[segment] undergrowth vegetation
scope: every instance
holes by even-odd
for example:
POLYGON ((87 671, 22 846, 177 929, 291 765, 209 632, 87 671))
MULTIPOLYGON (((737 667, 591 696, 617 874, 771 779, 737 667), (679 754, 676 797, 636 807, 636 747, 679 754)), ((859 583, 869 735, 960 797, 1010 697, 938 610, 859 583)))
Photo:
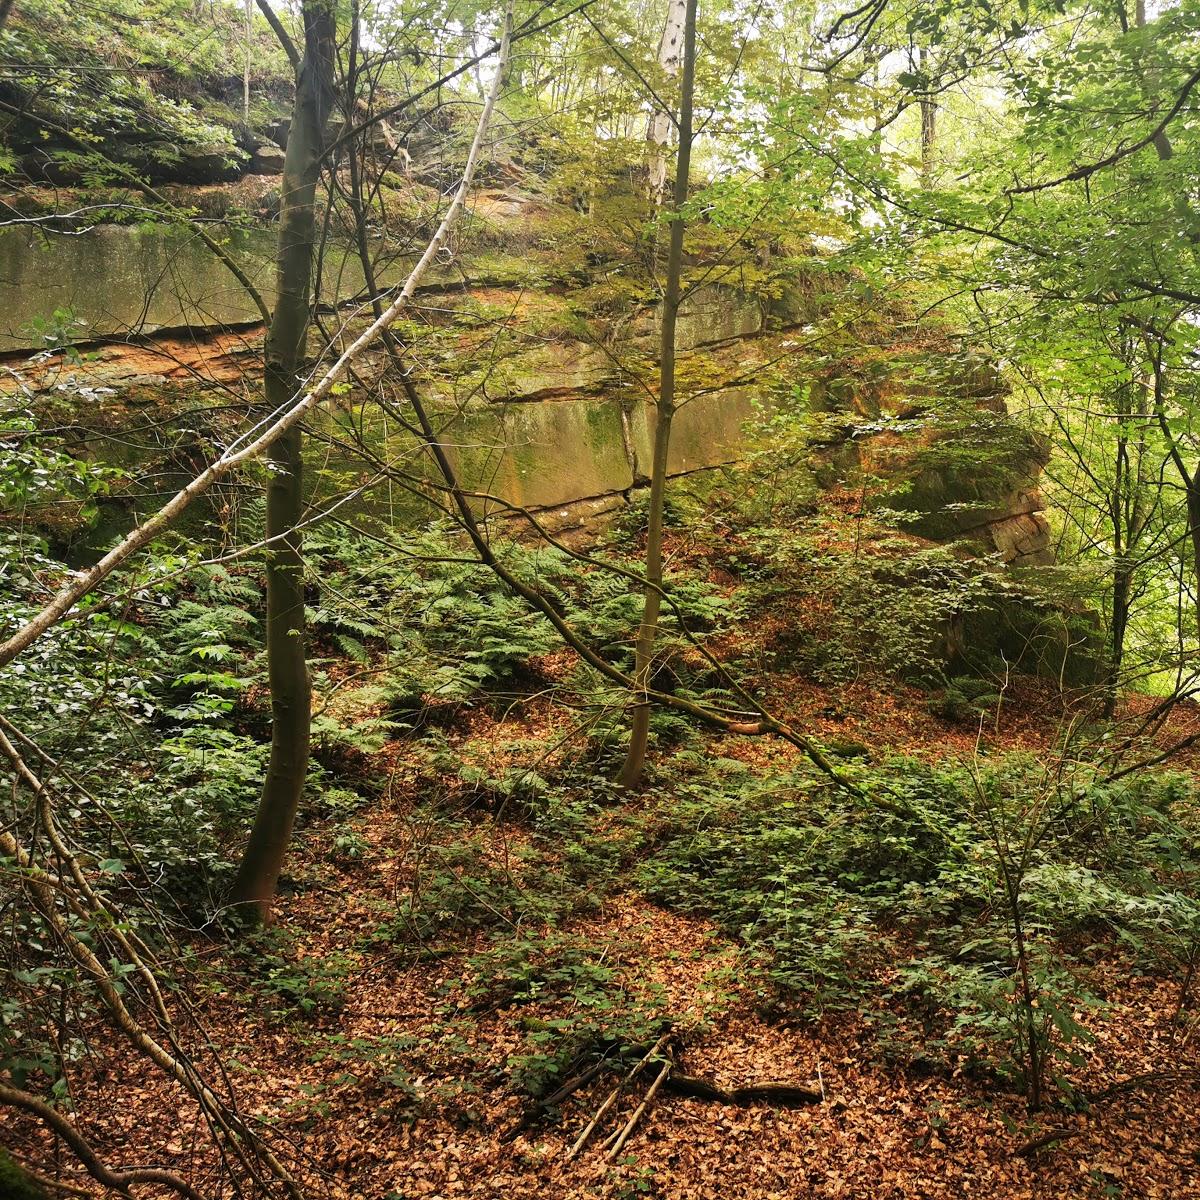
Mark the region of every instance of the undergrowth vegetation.
MULTIPOLYGON (((566 658, 551 623, 506 592, 449 531, 433 526, 383 548, 369 532, 323 529, 308 542, 316 695, 314 758, 299 822, 304 864, 287 886, 303 890, 339 873, 373 869, 381 851, 360 820, 368 804, 404 805, 411 840, 398 859, 402 882, 354 943, 316 957, 285 931, 245 940, 222 984, 247 995, 264 1019, 302 1026, 311 1056, 406 1120, 441 1105, 475 1121, 474 1095, 499 1081, 538 1104, 589 1067, 617 1070, 669 1028, 683 1038, 746 1003, 772 1019, 856 1023, 870 1054, 913 1071, 988 1079, 1039 1106, 1082 1102, 1077 1083, 1106 1001, 1105 962, 1179 979, 1181 1008, 1200 937, 1200 812, 1187 777, 1145 772, 1115 782, 1069 757, 978 752, 970 762, 925 762, 861 746, 839 758, 840 785, 812 766, 763 766, 729 756, 692 721, 666 709, 655 714, 656 765, 635 803, 612 782, 625 730, 608 681, 566 658), (630 942, 590 931, 611 905, 630 895, 712 927, 703 992, 680 1009, 630 942), (361 974, 381 960, 413 965, 452 961, 429 1036, 346 1037, 339 1024, 361 974), (519 1028, 499 1066, 480 1049, 488 1024, 504 1018, 519 1028)), ((3 685, 5 712, 20 721, 38 755, 71 755, 80 796, 60 818, 100 850, 101 887, 125 899, 166 898, 183 928, 216 930, 232 860, 252 815, 266 762, 258 587, 236 566, 206 564, 182 541, 63 623, 3 685)), ((655 685, 680 695, 728 703, 728 681, 703 652, 715 647, 738 674, 791 670, 822 681, 901 678, 928 688, 927 710, 948 722, 992 720, 1006 684, 996 676, 952 673, 947 630, 1009 585, 991 569, 860 524, 861 556, 834 553, 835 524, 817 511, 790 526, 699 538, 674 567, 655 685), (802 596, 803 621, 777 619, 802 596)), ((496 542, 496 553, 618 668, 630 670, 637 603, 620 551, 639 522, 634 510, 586 569, 570 551, 496 542)), ((21 992, 4 1000, 0 1060, 11 1074, 57 1074, 38 1010, 57 987, 86 1011, 88 996, 60 967, 33 965, 16 973, 21 992)), ((48 545, 25 530, 5 534, 16 551, 2 597, 9 622, 29 611, 43 579, 57 569, 48 545)), ((321 1088, 308 1099, 315 1114, 329 1101, 321 1088)), ((69 488, 90 487, 72 465, 69 488)))
MULTIPOLYGON (((440 827, 400 918, 383 933, 394 946, 428 950, 471 931, 485 934, 484 949, 467 960, 476 978, 463 992, 472 1004, 547 1006, 569 999, 574 1016, 538 1024, 538 1040, 558 1043, 542 1071, 573 1066, 588 1037, 596 1053, 610 1053, 610 1028, 597 1018, 620 1013, 628 1045, 645 1022, 674 1016, 650 995, 632 999, 629 978, 603 961, 620 949, 583 941, 571 929, 604 900, 634 889, 663 908, 709 918, 740 950, 739 976, 765 1013, 820 1020, 858 1013, 879 1055, 924 1072, 987 1076, 1041 1103, 1049 1090, 1068 1100, 1105 1004, 1103 964, 1116 955, 1134 969, 1180 975, 1200 935, 1200 908, 1192 898, 1200 864, 1196 851, 1200 820, 1192 782, 1175 775, 1107 785, 1086 769, 1053 770, 1021 756, 945 768, 892 757, 850 769, 854 791, 836 788, 811 770, 767 775, 734 761, 684 751, 664 764, 642 807, 631 811, 582 804, 569 777, 553 785, 542 813, 507 830, 505 861, 496 862, 494 833, 471 825, 440 827)), ((525 1079, 528 1068, 520 1055, 515 1074, 525 1079)))
POLYGON ((107 1193, 209 1200, 409 1200, 410 1196, 736 1197, 1193 1195, 1200 1146, 1189 1098, 1200 1076, 1200 245, 1196 208, 1200 0, 1101 4, 1060 0, 719 4, 674 0, 525 4, 0 0, 0 293, 0 989, 0 1198, 107 1193))

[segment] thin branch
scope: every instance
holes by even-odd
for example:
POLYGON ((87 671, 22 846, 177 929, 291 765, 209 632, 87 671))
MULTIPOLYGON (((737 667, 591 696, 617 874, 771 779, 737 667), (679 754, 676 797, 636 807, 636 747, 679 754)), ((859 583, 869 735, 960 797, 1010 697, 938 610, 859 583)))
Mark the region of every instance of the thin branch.
POLYGON ((167 1187, 190 1200, 206 1200, 203 1196, 173 1172, 159 1168, 114 1169, 107 1166, 75 1126, 66 1117, 33 1094, 0 1082, 0 1105, 21 1109, 35 1116, 67 1144, 92 1177, 104 1186, 129 1197, 131 1185, 142 1183, 155 1184, 167 1187))
POLYGON ((1085 179, 1108 167, 1113 165, 1154 143, 1165 131, 1170 122, 1178 115, 1192 90, 1200 80, 1200 68, 1197 68, 1187 79, 1175 102, 1160 122, 1144 137, 1131 144, 1119 147, 1116 151, 1102 159, 1074 170, 1058 178, 1044 182, 1006 189, 1005 195, 1027 194, 1054 188, 1066 183, 1085 179))
POLYGON ((295 44, 277 15, 273 10, 267 0, 256 0, 258 8, 266 19, 295 71, 298 73, 301 67, 301 56, 295 44))
MULTIPOLYGON (((396 104, 369 115, 359 124, 346 130, 330 143, 323 156, 326 160, 334 155, 343 145, 357 137, 377 123, 388 119, 413 106, 417 101, 434 92, 502 50, 504 44, 500 41, 492 43, 482 51, 430 84, 396 104)), ((536 25, 529 24, 533 17, 514 29, 509 40, 513 43, 536 35, 589 8, 597 0, 582 0, 582 2, 563 13, 536 25)), ((544 12, 551 5, 547 5, 537 11, 544 12)))

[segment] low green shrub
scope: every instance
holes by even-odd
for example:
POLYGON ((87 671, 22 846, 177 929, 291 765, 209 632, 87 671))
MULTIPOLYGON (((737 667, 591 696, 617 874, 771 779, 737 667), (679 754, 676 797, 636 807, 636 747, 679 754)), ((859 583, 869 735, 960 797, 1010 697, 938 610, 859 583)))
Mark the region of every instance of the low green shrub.
POLYGON ((840 789, 807 770, 766 780, 737 763, 677 757, 670 786, 638 821, 644 844, 635 877, 648 896, 667 907, 707 916, 744 945, 757 963, 767 1005, 816 1012, 849 1007, 869 1012, 887 1051, 944 1064, 971 1062, 1024 1091, 1036 1106, 1048 1084, 1065 1086, 1062 1068, 1077 1065, 1100 1003, 1090 981, 1096 938, 1106 938, 1108 948, 1177 965, 1185 963, 1200 935, 1200 908, 1191 897, 1200 874, 1195 788, 1176 777, 1147 775, 1107 784, 1090 769, 1047 765, 1017 755, 975 768, 930 765, 904 759, 844 766, 856 790, 840 789), (907 1005, 904 1022, 893 1016, 898 1003, 907 1005))
POLYGON ((981 717, 994 714, 1001 697, 990 680, 966 676, 954 676, 948 680, 945 687, 933 693, 927 701, 926 706, 932 715, 953 723, 977 722, 981 717))
POLYGON ((560 924, 574 914, 595 910, 605 881, 585 878, 544 848, 521 843, 499 848, 481 831, 451 827, 431 830, 431 840, 423 849, 421 862, 408 893, 401 899, 395 917, 382 926, 375 937, 401 948, 435 948, 468 932, 536 923, 560 924))
POLYGON ((336 1016, 347 1002, 359 965, 355 956, 341 951, 322 954, 301 955, 298 951, 299 940, 295 934, 270 929, 245 934, 236 947, 236 961, 241 970, 241 980, 270 1007, 266 1010, 276 1018, 286 1020, 301 1018, 317 1020, 336 1016))

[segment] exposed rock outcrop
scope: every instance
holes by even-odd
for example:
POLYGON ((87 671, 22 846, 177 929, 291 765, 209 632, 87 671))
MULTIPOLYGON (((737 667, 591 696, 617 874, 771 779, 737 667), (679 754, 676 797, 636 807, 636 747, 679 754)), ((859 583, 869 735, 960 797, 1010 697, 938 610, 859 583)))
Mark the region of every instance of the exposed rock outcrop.
POLYGON ((265 143, 256 147, 252 153, 250 163, 251 172, 258 175, 277 175, 283 172, 285 160, 285 153, 283 149, 273 143, 265 143))
POLYGON ((978 527, 977 533, 987 538, 1006 564, 1018 567, 1051 565, 1055 560, 1050 527, 1044 513, 1045 504, 1039 490, 1031 488, 1016 492, 1011 498, 1009 504, 999 509, 1002 514, 991 518, 978 527))
MULTIPOLYGON (((593 523, 620 506, 644 480, 653 437, 653 381, 658 315, 637 259, 595 253, 576 263, 569 254, 572 234, 595 241, 591 219, 548 199, 513 161, 503 161, 513 181, 482 186, 472 200, 470 227, 456 242, 456 255, 428 277, 419 301, 440 333, 422 351, 423 387, 446 414, 460 468, 472 486, 540 511, 562 529, 593 523), (538 246, 538 229, 555 229, 552 248, 538 246)), ((877 345, 873 361, 815 368, 804 352, 810 323, 820 320, 832 284, 819 266, 810 280, 803 261, 760 291, 710 282, 711 269, 700 263, 679 323, 680 371, 691 394, 676 416, 669 469, 677 475, 732 464, 746 453, 745 423, 787 395, 804 394, 814 415, 843 425, 828 454, 827 487, 870 475, 903 486, 895 505, 912 511, 918 532, 940 541, 953 540, 1021 567, 1053 560, 1037 484, 1041 452, 1010 426, 996 374, 981 360, 956 359, 932 339, 915 351, 946 358, 947 387, 990 437, 1012 440, 989 472, 978 471, 977 456, 945 456, 947 437, 932 420, 926 432, 895 434, 896 421, 920 427, 931 390, 909 363, 915 347, 909 334, 899 355, 877 345)), ((203 394, 260 372, 262 331, 255 311, 222 266, 185 231, 136 231, 113 227, 51 244, 56 295, 29 286, 29 271, 47 277, 46 247, 32 239, 0 238, 0 252, 17 300, 36 295, 40 304, 69 309, 83 336, 104 333, 121 339, 80 363, 51 360, 25 373, 34 386, 57 387, 74 376, 90 389, 105 388, 105 421, 119 425, 122 406, 202 403, 203 394)), ((260 172, 220 186, 166 185, 177 203, 215 214, 221 203, 267 214, 277 193, 283 149, 259 142, 251 162, 260 172)), ((361 275, 354 252, 331 241, 324 254, 325 278, 339 280, 343 319, 362 322, 361 275)), ((231 232, 231 245, 265 293, 271 289, 273 233, 264 229, 231 232)), ((393 132, 381 123, 374 140, 383 155, 400 151, 393 132)), ((407 259, 399 255, 381 277, 385 285, 404 275, 407 259)), ((8 346, 20 344, 26 325, 13 315, 8 346)))

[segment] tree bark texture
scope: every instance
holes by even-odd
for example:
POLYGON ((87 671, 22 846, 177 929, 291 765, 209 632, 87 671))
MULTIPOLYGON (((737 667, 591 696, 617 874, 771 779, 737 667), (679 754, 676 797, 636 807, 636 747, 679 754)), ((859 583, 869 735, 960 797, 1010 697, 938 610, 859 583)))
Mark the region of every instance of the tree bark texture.
POLYGON ((635 700, 629 748, 619 778, 622 785, 633 788, 641 779, 648 741, 650 714, 648 693, 653 670, 654 647, 661 606, 663 518, 671 429, 676 407, 676 327, 681 298, 681 279, 685 224, 682 210, 687 202, 693 137, 692 124, 697 0, 686 0, 683 36, 683 58, 679 114, 679 139, 661 326, 660 359, 660 381, 652 458, 643 611, 638 633, 634 668, 635 700))
MULTIPOLYGON (((268 920, 307 772, 311 707, 306 655, 302 542, 298 529, 303 511, 302 430, 296 423, 269 448, 266 531, 270 544, 266 568, 268 672, 271 696, 272 734, 269 765, 259 806, 230 898, 253 919, 268 920)), ((305 51, 299 70, 284 167, 276 265, 276 302, 265 345, 265 397, 269 414, 285 411, 300 388, 311 312, 311 282, 316 240, 316 192, 333 89, 334 23, 332 8, 322 0, 310 0, 303 8, 305 51)))
MULTIPOLYGON (((651 203, 655 209, 660 208, 667 200, 668 152, 672 124, 670 115, 663 104, 655 103, 647 127, 646 138, 648 145, 648 186, 651 203)), ((667 0, 666 22, 658 46, 658 57, 663 87, 679 74, 687 0, 667 0)))

